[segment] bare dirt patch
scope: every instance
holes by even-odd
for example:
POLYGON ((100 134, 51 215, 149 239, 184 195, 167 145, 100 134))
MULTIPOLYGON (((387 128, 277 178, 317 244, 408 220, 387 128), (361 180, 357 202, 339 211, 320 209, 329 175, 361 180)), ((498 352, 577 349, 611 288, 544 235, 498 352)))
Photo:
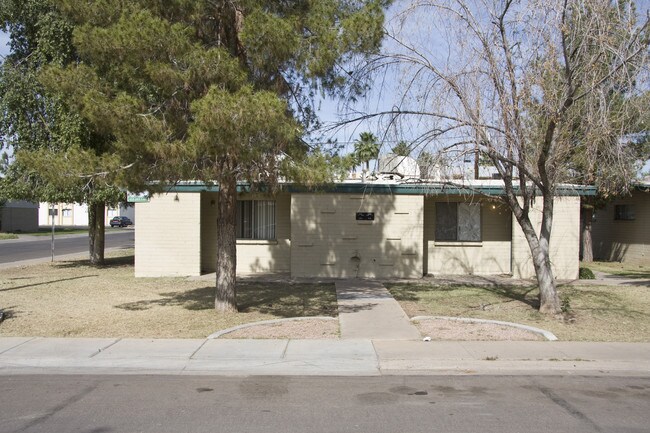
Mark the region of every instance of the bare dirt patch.
POLYGON ((332 320, 315 320, 301 320, 287 321, 271 324, 262 324, 244 328, 223 335, 218 338, 241 339, 335 339, 339 338, 339 325, 338 321, 332 320))
POLYGON ((423 336, 429 336, 432 340, 455 341, 533 341, 544 340, 544 338, 535 333, 512 327, 494 324, 480 323, 470 323, 455 321, 444 319, 435 319, 418 320, 414 323, 423 336))

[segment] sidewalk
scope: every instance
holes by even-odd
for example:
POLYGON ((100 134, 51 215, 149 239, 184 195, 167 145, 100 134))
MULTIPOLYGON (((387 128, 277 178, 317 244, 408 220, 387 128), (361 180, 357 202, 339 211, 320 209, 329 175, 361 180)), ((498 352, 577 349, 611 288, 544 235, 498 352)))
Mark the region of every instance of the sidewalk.
POLYGON ((650 377, 650 343, 504 342, 429 342, 361 339, 357 340, 173 340, 33 338, 0 338, 0 374, 154 374, 177 375, 263 375, 364 376, 417 374, 422 375, 598 375, 650 377))
POLYGON ((595 279, 587 280, 589 279, 577 280, 573 281, 572 284, 581 285, 600 285, 615 286, 628 285, 646 287, 650 287, 650 278, 632 278, 618 275, 610 274, 598 271, 594 271, 595 279))

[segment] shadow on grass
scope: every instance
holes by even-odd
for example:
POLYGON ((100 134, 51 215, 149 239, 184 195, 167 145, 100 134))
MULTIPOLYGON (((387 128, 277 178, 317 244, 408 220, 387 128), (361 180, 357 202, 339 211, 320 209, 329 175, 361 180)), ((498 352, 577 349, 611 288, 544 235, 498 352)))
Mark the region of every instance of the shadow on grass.
POLYGON ((55 283, 75 280, 99 276, 95 274, 93 275, 87 275, 75 277, 61 279, 55 280, 51 280, 43 282, 13 287, 8 288, 4 289, 0 289, 0 292, 11 291, 26 288, 34 287, 43 285, 47 285, 55 283))
POLYGON ((588 268, 592 270, 606 274, 605 278, 608 279, 650 279, 650 268, 646 265, 637 265, 624 262, 581 262, 579 266, 588 268))
POLYGON ((615 316, 643 321, 650 321, 650 312, 636 309, 637 304, 633 303, 616 293, 607 289, 601 290, 597 290, 581 288, 573 288, 567 287, 563 289, 563 295, 568 297, 571 302, 571 309, 577 312, 589 312, 593 316, 615 316))
POLYGON ((349 305, 342 304, 338 306, 339 312, 344 313, 352 313, 362 311, 368 311, 374 309, 379 304, 368 302, 370 303, 349 305))
POLYGON ((611 275, 622 278, 637 279, 650 279, 650 271, 633 271, 629 272, 620 272, 612 273, 611 275))
MULTIPOLYGON (((245 283, 237 286, 237 296, 239 313, 261 313, 283 318, 310 316, 335 316, 337 311, 336 292, 333 284, 299 284, 277 283, 245 283)), ((162 293, 160 299, 140 301, 117 305, 116 308, 132 311, 146 310, 155 307, 179 306, 188 310, 206 310, 214 308, 215 286, 209 286, 186 291, 162 293)))
POLYGON ((15 310, 16 306, 11 306, 2 308, 0 305, 0 312, 2 320, 0 320, 0 327, 2 323, 2 322, 10 320, 15 318, 19 316, 22 311, 17 311, 15 310))
POLYGON ((144 300, 117 305, 116 308, 132 311, 141 311, 150 309, 157 306, 180 306, 188 310, 204 310, 214 308, 215 287, 203 287, 186 291, 161 293, 159 295, 163 298, 152 300, 144 300))
POLYGON ((100 269, 120 268, 123 267, 134 266, 134 254, 129 255, 105 258, 103 265, 92 265, 88 259, 70 261, 55 263, 55 267, 60 269, 75 268, 88 267, 100 269))
MULTIPOLYGON (((447 292, 451 295, 454 291, 459 290, 473 289, 493 294, 504 299, 505 302, 514 301, 520 302, 534 308, 539 309, 539 300, 536 294, 538 290, 536 286, 500 285, 492 284, 488 285, 472 284, 421 285, 401 284, 386 284, 387 288, 397 301, 405 301, 418 302, 424 299, 426 294, 447 292)), ((471 299, 471 294, 467 296, 471 299)))

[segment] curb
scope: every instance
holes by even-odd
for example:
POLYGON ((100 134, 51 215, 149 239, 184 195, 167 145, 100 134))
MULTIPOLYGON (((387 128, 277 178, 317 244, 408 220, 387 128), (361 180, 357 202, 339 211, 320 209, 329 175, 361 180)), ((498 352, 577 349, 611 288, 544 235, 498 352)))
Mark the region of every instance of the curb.
POLYGON ((274 324, 292 321, 313 320, 338 320, 338 318, 325 316, 316 316, 312 317, 300 317, 277 319, 268 320, 255 322, 239 325, 233 327, 218 331, 208 336, 207 339, 215 339, 220 337, 226 334, 231 333, 238 330, 260 325, 274 324))
POLYGON ((435 319, 471 323, 480 323, 500 325, 516 328, 541 335, 549 341, 557 341, 558 339, 554 334, 549 331, 534 327, 511 322, 500 321, 484 319, 465 318, 441 316, 417 316, 410 319, 412 321, 430 320, 435 319))

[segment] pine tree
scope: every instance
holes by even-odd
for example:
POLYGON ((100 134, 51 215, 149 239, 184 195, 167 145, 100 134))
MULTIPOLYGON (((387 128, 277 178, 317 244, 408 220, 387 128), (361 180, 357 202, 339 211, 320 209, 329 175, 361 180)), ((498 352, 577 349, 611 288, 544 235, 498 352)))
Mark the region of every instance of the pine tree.
POLYGON ((222 311, 236 311, 235 271, 236 267, 236 182, 264 183, 273 189, 279 177, 306 173, 300 166, 329 161, 322 152, 314 152, 301 141, 302 134, 315 122, 314 98, 320 92, 335 96, 360 94, 365 88, 365 83, 352 80, 354 65, 378 50, 383 33, 382 29, 384 1, 351 2, 340 0, 305 1, 217 0, 207 1, 171 0, 163 3, 150 0, 127 2, 112 0, 93 2, 78 0, 60 0, 60 10, 74 26, 73 44, 79 59, 75 64, 49 67, 39 76, 44 85, 72 107, 96 131, 111 138, 111 146, 119 157, 115 178, 131 190, 151 190, 157 185, 149 182, 197 179, 219 185, 217 267, 215 308, 222 311))

